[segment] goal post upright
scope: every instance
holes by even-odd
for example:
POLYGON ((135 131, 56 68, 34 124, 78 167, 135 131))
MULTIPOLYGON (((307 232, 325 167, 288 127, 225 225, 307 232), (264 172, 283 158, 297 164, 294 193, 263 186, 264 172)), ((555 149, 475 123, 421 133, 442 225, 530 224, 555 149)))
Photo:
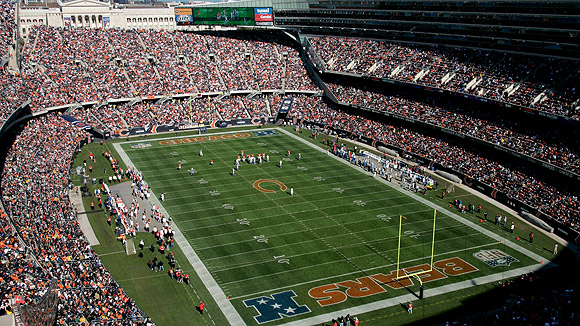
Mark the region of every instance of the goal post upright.
POLYGON ((400 256, 401 238, 402 223, 402 219, 403 215, 400 215, 399 223, 398 240, 397 258, 396 275, 397 280, 399 278, 399 274, 400 256))
POLYGON ((409 274, 405 273, 404 275, 399 275, 400 267, 400 255, 401 247, 402 227, 402 223, 403 215, 400 215, 399 226, 398 246, 397 253, 397 261, 396 276, 396 280, 404 278, 410 278, 414 277, 418 279, 419 282, 422 286, 422 282, 419 276, 421 274, 432 272, 433 268, 434 254, 435 237, 436 221, 437 211, 435 208, 433 216, 432 240, 431 251, 429 269, 427 270, 417 272, 409 274))

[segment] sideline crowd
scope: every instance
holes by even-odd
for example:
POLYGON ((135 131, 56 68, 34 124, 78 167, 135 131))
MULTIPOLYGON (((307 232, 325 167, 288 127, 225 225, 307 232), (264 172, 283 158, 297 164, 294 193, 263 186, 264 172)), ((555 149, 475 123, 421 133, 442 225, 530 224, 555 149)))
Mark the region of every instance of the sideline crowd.
POLYGON ((501 125, 439 107, 399 97, 386 95, 358 88, 329 83, 328 87, 340 102, 344 103, 387 112, 431 124, 448 129, 495 144, 561 167, 571 172, 580 174, 580 156, 569 148, 556 144, 550 144, 538 138, 535 134, 527 135, 512 130, 507 123, 501 125))
POLYGON ((78 144, 86 135, 73 127, 56 113, 51 113, 33 120, 18 137, 8 153, 2 176, 2 199, 7 211, 0 220, 0 225, 7 226, 12 221, 18 235, 34 255, 25 255, 23 249, 14 242, 15 234, 5 227, 2 244, 12 249, 3 251, 3 260, 13 267, 4 271, 4 280, 0 285, 0 291, 3 295, 1 305, 6 307, 11 296, 26 304, 43 295, 50 279, 56 279, 59 299, 57 324, 71 324, 83 321, 105 323, 112 322, 124 325, 139 325, 145 323, 146 319, 142 312, 114 280, 89 245, 78 224, 75 212, 69 200, 69 188, 68 179, 71 161, 78 144))
POLYGON ((462 147, 450 144, 444 141, 401 127, 370 120, 329 108, 324 102, 311 99, 293 106, 289 117, 323 124, 329 127, 342 130, 381 141, 402 151, 418 154, 426 159, 440 164, 451 169, 465 174, 504 193, 510 198, 519 200, 570 227, 580 230, 580 217, 578 197, 562 192, 544 181, 539 180, 516 169, 507 167, 483 157, 462 147))

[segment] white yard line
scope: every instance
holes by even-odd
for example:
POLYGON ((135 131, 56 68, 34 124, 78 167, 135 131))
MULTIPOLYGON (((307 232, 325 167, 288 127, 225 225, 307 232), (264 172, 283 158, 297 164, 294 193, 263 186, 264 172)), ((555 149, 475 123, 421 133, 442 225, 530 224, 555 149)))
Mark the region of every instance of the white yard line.
MULTIPOLYGON (((282 289, 286 289, 290 288, 294 286, 299 286, 307 284, 319 282, 334 279, 362 273, 360 270, 331 276, 318 279, 293 284, 289 286, 279 287, 248 294, 242 295, 244 296, 231 297, 231 299, 238 299, 250 297, 255 297, 261 294, 267 294, 274 293, 282 289)), ((468 250, 477 249, 497 245, 497 243, 493 243, 485 244, 443 253, 434 255, 434 257, 442 256, 468 250)), ((396 266, 396 262, 384 265, 375 267, 362 270, 362 271, 367 273, 379 269, 383 269, 389 267, 396 266)), ((420 261, 430 257, 421 257, 413 259, 400 262, 401 264, 412 263, 410 262, 420 261)))
MULTIPOLYGON (((406 194, 413 199, 441 212, 461 223, 493 239, 501 241, 507 246, 539 262, 543 261, 550 262, 548 259, 537 254, 516 244, 510 240, 503 237, 472 222, 445 208, 441 207, 414 193, 405 190, 392 183, 378 177, 377 180, 390 187, 402 193, 406 194)), ((325 151, 313 144, 283 129, 278 130, 309 146, 317 149, 321 152, 325 153, 325 151)), ((342 162, 350 167, 352 165, 344 160, 334 155, 329 155, 337 160, 342 162)), ((373 175, 370 173, 360 170, 362 172, 368 175, 373 175)))
MULTIPOLYGON (((425 294, 431 296, 471 287, 534 271, 552 263, 547 259, 524 248, 501 236, 459 216, 455 213, 439 206, 413 193, 406 191, 395 185, 380 178, 375 178, 389 187, 411 198, 443 213, 460 223, 497 241, 492 243, 439 254, 434 256, 447 255, 451 253, 495 245, 501 242, 505 245, 521 253, 538 262, 545 262, 499 273, 483 276, 478 278, 425 290, 425 294)), ((244 323, 239 314, 226 298, 225 294, 176 225, 173 225, 177 242, 224 314, 232 325, 243 325, 244 323)), ((412 293, 398 297, 387 299, 354 307, 350 307, 344 311, 335 311, 325 314, 299 320, 285 324, 291 326, 327 322, 337 315, 358 314, 377 310, 416 298, 412 293)), ((313 283, 344 276, 352 275, 361 271, 357 271, 349 273, 341 274, 291 285, 230 298, 236 299, 252 297, 265 293, 271 293, 278 290, 313 283)), ((276 130, 301 142, 322 153, 326 153, 323 149, 281 128, 268 128, 263 130, 276 130)), ((134 166, 129 158, 118 142, 114 146, 124 162, 128 165, 134 166)), ((192 138, 214 134, 203 135, 181 136, 156 139, 151 141, 158 141, 172 139, 192 138)), ((333 155, 329 155, 338 161, 348 166, 357 167, 344 160, 333 155)), ((162 213, 168 214, 152 193, 152 201, 161 207, 162 213)), ((250 279, 244 279, 230 282, 222 282, 222 286, 246 281, 250 279)), ((215 134, 246 133, 250 131, 240 130, 241 131, 221 132, 215 134)), ((363 270, 370 271, 395 265, 389 264, 382 266, 363 270)), ((123 144, 144 142, 148 140, 138 140, 123 143, 123 144)), ((422 257, 404 262, 406 263, 426 258, 422 257)), ((359 169, 355 169, 370 176, 371 174, 359 169)), ((226 217, 235 213, 220 215, 226 217)), ((271 275, 255 277, 260 279, 271 275)), ((339 207, 344 205, 332 206, 339 207)))
MULTIPOLYGON (((231 325, 244 325, 245 323, 237 310, 233 307, 232 303, 228 300, 226 295, 193 249, 190 244, 185 238, 175 223, 172 226, 175 236, 175 240, 194 269, 204 285, 212 296, 217 305, 231 325)), ((114 143, 113 145, 119 155, 121 160, 128 166, 135 166, 122 148, 120 143, 114 143)), ((170 216, 169 215, 161 203, 157 200, 157 196, 152 191, 151 202, 155 205, 159 205, 161 212, 166 216, 170 216)))

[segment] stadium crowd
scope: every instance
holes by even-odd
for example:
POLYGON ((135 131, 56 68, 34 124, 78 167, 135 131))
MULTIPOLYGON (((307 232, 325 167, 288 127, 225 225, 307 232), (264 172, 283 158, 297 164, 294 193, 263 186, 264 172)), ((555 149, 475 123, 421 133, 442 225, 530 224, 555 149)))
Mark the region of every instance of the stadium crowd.
POLYGON ((525 174, 518 169, 504 166, 463 148, 409 129, 382 123, 332 109, 319 99, 312 97, 306 101, 293 105, 288 117, 324 124, 329 127, 378 140, 403 152, 408 152, 420 155, 426 159, 467 175, 504 193, 510 198, 516 199, 542 212, 568 226, 580 231, 580 214, 579 210, 580 204, 577 197, 560 191, 547 183, 525 174))
POLYGON ((396 114, 400 116, 431 124, 492 143, 561 167, 573 173, 580 174, 580 156, 570 148, 556 144, 551 144, 538 138, 535 134, 527 135, 513 130, 508 123, 502 125, 440 107, 399 97, 387 95, 358 88, 329 83, 327 85, 338 100, 344 103, 378 110, 396 114))
POLYGON ((219 93, 227 91, 275 91, 283 89, 317 91, 316 86, 308 76, 296 49, 285 45, 270 42, 267 37, 263 40, 230 38, 218 36, 147 30, 130 30, 63 29, 39 25, 32 30, 23 51, 22 70, 22 79, 27 89, 31 90, 32 109, 36 111, 59 105, 107 100, 114 98, 144 97, 158 95, 210 93, 219 93))
MULTIPOLYGON (((249 39, 160 31, 65 29, 39 26, 33 29, 23 50, 21 74, 2 69, 0 76, 0 119, 6 119, 19 104, 30 98, 33 111, 78 102, 101 102, 113 98, 156 95, 274 90, 317 91, 307 73, 295 48, 272 42, 268 37, 249 39)), ((54 112, 33 119, 8 150, 0 186, 6 212, 0 215, 0 244, 4 266, 0 273, 0 312, 10 310, 9 299, 29 304, 46 293, 50 280, 57 279, 59 324, 91 323, 140 324, 147 319, 106 270, 82 233, 69 200, 68 176, 72 157, 80 140, 87 137, 54 112)), ((330 38, 312 38, 310 42, 328 69, 399 79, 503 100, 578 119, 571 105, 577 96, 573 83, 560 77, 560 72, 579 70, 574 64, 555 59, 540 63, 533 59, 519 61, 508 55, 483 52, 422 49, 374 41, 330 38), (537 83, 542 78, 549 80, 547 84, 537 83), (477 86, 466 87, 471 81, 477 86)), ((532 206, 567 225, 579 229, 578 199, 519 171, 493 162, 465 149, 407 129, 373 121, 332 109, 317 96, 295 95, 289 118, 303 119, 379 140, 403 151, 412 152, 472 177, 532 206)), ((285 97, 277 95, 248 98, 233 95, 225 97, 196 97, 186 100, 99 105, 92 109, 77 108, 69 114, 101 130, 117 130, 137 126, 273 116, 285 97)), ((514 132, 505 127, 415 102, 330 84, 331 89, 344 102, 377 108, 438 125, 504 146, 558 165, 577 173, 579 169, 577 152, 514 132)), ((14 27, 14 6, 11 0, 0 0, 0 56, 5 55, 14 27)))
MULTIPOLYGON (((9 276, 0 286, 2 293, 9 293, 26 304, 42 295, 50 279, 56 279, 59 299, 57 324, 70 324, 81 321, 105 323, 112 321, 117 324, 140 324, 146 321, 145 316, 119 286, 102 264, 84 236, 77 221, 76 214, 68 198, 69 190, 68 177, 72 158, 80 140, 87 136, 60 118, 59 113, 50 113, 31 122, 17 138, 7 155, 6 162, 2 175, 2 198, 6 211, 2 216, 1 225, 5 226, 12 222, 18 235, 34 254, 19 262, 12 262, 16 268, 8 270, 9 276), (29 261, 31 257, 35 258, 34 262, 29 261)), ((23 255, 23 250, 14 243, 14 235, 5 228, 2 243, 13 248, 5 254, 9 262, 19 255, 23 255)), ((8 305, 4 296, 2 306, 8 305)))
POLYGON ((516 56, 512 54, 477 50, 460 50, 445 48, 434 48, 395 44, 383 41, 324 36, 326 37, 309 37, 312 50, 308 53, 320 67, 327 70, 391 79, 470 94, 489 99, 506 102, 578 120, 580 116, 580 95, 577 90, 580 65, 579 61, 549 58, 516 56))
POLYGON ((515 279, 501 282, 495 292, 492 305, 497 308, 490 311, 480 312, 459 319, 451 317, 454 321, 441 324, 441 326, 458 325, 471 325, 475 326, 484 325, 574 325, 579 324, 580 318, 577 308, 579 303, 579 294, 577 284, 572 282, 568 284, 555 284, 545 279, 546 275, 528 274, 515 279))
MULTIPOLYGON (((0 126, 10 115, 25 99, 25 95, 21 94, 21 89, 22 85, 19 74, 16 72, 0 67, 0 126)), ((15 27, 14 18, 15 9, 13 0, 0 0, 0 60, 9 57, 8 47, 14 42, 12 41, 15 27)))

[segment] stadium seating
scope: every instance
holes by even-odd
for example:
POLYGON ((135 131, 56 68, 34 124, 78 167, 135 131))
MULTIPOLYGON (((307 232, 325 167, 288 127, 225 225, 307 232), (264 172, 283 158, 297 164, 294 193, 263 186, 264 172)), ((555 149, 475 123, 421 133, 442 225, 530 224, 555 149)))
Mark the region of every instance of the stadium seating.
MULTIPOLYGON (((3 69, 0 74, 0 124, 21 104, 29 98, 33 112, 78 102, 103 104, 89 109, 76 108, 70 114, 100 130, 113 131, 137 126, 274 116, 284 98, 292 96, 294 101, 289 117, 318 123, 375 139, 405 151, 412 152, 468 175, 539 210, 566 225, 579 230, 579 199, 512 167, 508 168, 465 149, 411 130, 366 119, 331 108, 318 97, 302 95, 259 95, 249 98, 231 92, 281 91, 310 92, 318 90, 307 74, 296 48, 274 42, 269 36, 251 39, 161 31, 62 29, 40 26, 34 28, 23 50, 20 74, 3 69), (224 97, 197 96, 190 99, 116 104, 104 104, 106 100, 141 96, 201 93, 231 93, 224 97)), ((76 217, 68 198, 68 176, 74 149, 85 134, 62 121, 59 113, 50 113, 35 118, 18 136, 7 154, 0 185, 5 212, 0 215, 4 268, 0 273, 0 312, 5 311, 12 297, 26 304, 38 299, 46 292, 49 280, 58 279, 60 324, 75 324, 82 318, 94 323, 106 320, 140 325, 147 318, 117 284, 89 246, 76 221, 76 217), (30 251, 25 252, 21 238, 30 251)), ((407 81, 509 102, 568 117, 579 119, 571 104, 579 98, 572 81, 562 77, 578 71, 577 64, 559 60, 521 59, 512 55, 466 50, 432 49, 399 45, 373 40, 330 38, 311 38, 313 61, 324 64, 326 69, 407 81)), ((578 154, 571 150, 468 115, 451 113, 443 108, 329 83, 332 92, 343 102, 384 110, 440 126, 503 146, 559 166, 576 173, 580 172, 578 154)), ((14 27, 14 5, 12 1, 0 0, 0 57, 6 54, 14 27)))
POLYGON ((329 87, 338 100, 345 103, 397 114, 404 117, 410 118, 445 128, 498 145, 511 149, 519 153, 531 156, 543 161, 559 166, 573 173, 580 174, 580 156, 571 149, 555 144, 551 144, 541 140, 535 134, 529 135, 522 134, 512 130, 507 125, 501 125, 479 119, 443 108, 398 97, 385 95, 353 87, 347 87, 330 83, 329 87))
POLYGON ((29 303, 45 294, 49 279, 56 279, 59 290, 59 324, 71 324, 83 317, 90 322, 102 322, 114 320, 121 322, 138 324, 146 320, 144 315, 110 275, 89 245, 78 224, 74 210, 70 203, 68 196, 70 189, 67 181, 73 154, 78 142, 86 136, 61 119, 57 113, 51 113, 36 119, 25 128, 7 154, 7 162, 2 175, 2 198, 7 211, 0 221, 4 231, 2 239, 4 245, 10 248, 5 255, 10 258, 13 269, 4 270, 6 282, 0 285, 0 290, 4 295, 2 305, 6 306, 8 298, 18 296, 21 302, 29 303), (25 256, 23 248, 15 243, 13 231, 33 250, 36 262, 27 257, 20 261, 14 261, 19 257, 25 256), (10 221, 14 224, 15 230, 9 228, 10 221))
POLYGON ((323 102, 317 101, 313 98, 309 98, 298 105, 294 105, 288 117, 324 124, 328 126, 381 141, 400 150, 414 153, 447 167, 465 174, 506 194, 510 198, 516 199, 558 220, 563 224, 580 231, 580 213, 578 209, 580 203, 577 197, 567 193, 562 192, 550 185, 518 170, 501 165, 466 149, 426 135, 404 128, 369 120, 365 118, 331 109, 323 102))
POLYGON ((391 79, 445 89, 455 92, 465 93, 489 99, 515 104, 545 112, 578 120, 580 116, 578 110, 580 95, 576 89, 580 64, 576 61, 517 56, 512 54, 470 50, 451 50, 447 48, 434 48, 394 44, 382 41, 353 39, 341 37, 312 37, 308 39, 312 47, 311 58, 326 70, 391 79))

